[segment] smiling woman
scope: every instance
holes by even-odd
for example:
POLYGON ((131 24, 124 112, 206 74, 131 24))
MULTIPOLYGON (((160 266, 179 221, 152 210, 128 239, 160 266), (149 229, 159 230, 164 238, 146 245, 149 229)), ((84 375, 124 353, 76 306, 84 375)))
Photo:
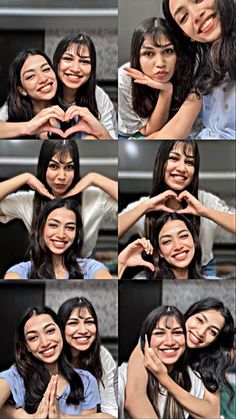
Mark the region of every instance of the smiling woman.
POLYGON ((21 52, 13 61, 10 67, 9 74, 9 89, 7 101, 0 111, 0 138, 12 138, 25 137, 33 138, 51 131, 58 135, 62 134, 60 129, 51 126, 50 121, 51 118, 56 118, 60 120, 64 117, 64 113, 58 106, 52 106, 52 101, 56 93, 57 87, 56 75, 55 75, 51 61, 44 52, 36 49, 29 49, 21 52))
POLYGON ((110 279, 112 278, 107 269, 103 264, 92 259, 81 259, 81 250, 83 243, 82 223, 77 200, 59 198, 48 202, 40 213, 36 226, 32 234, 30 250, 31 259, 29 262, 21 263, 10 268, 5 275, 5 279, 101 279, 110 279))

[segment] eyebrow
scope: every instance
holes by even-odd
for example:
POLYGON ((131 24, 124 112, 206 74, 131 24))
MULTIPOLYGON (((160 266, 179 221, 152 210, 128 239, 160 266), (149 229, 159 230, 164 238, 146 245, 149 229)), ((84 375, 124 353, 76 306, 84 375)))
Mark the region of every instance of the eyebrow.
POLYGON ((169 328, 163 327, 165 328, 161 327, 156 327, 152 330, 155 331, 153 330, 158 330, 165 331, 166 329, 170 329, 176 331, 176 330, 180 330, 183 331, 183 328, 180 326, 173 328, 169 328))
POLYGON ((72 160, 68 162, 64 163, 61 161, 54 160, 53 158, 52 158, 49 163, 52 162, 56 163, 57 164, 62 163, 60 164, 68 165, 72 163, 74 163, 74 161, 72 160))
MULTIPOLYGON (((179 156, 180 158, 181 154, 179 153, 174 151, 170 151, 169 155, 170 154, 172 154, 170 153, 177 155, 175 156, 179 156)), ((186 157, 194 159, 194 156, 193 155, 189 155, 185 154, 186 157)))
POLYGON ((141 47, 141 49, 150 49, 159 48, 163 48, 167 47, 171 45, 174 46, 172 42, 170 42, 170 43, 162 45, 158 44, 155 46, 151 46, 143 44, 141 47))
MULTIPOLYGON (((35 69, 30 69, 26 70, 23 74, 23 76, 27 74, 28 73, 36 72, 35 71, 35 69)), ((43 63, 40 67, 41 70, 44 66, 49 66, 51 69, 51 65, 50 67, 49 63, 45 62, 47 63, 43 63)))
MULTIPOLYGON (((202 313, 200 313, 204 319, 205 321, 209 323, 209 321, 207 317, 202 313)), ((213 328, 215 328, 219 333, 220 330, 217 326, 213 325, 210 326, 213 328)))
POLYGON ((71 317, 67 320, 69 321, 70 320, 75 320, 82 319, 86 320, 90 319, 94 320, 95 319, 91 316, 87 317, 83 317, 80 316, 76 317, 71 317))
POLYGON ((183 4, 182 6, 181 4, 175 11, 173 17, 175 18, 177 14, 183 10, 184 8, 183 4))
POLYGON ((77 55, 69 53, 70 52, 64 52, 63 56, 66 54, 72 58, 73 58, 78 55, 80 58, 86 58, 90 59, 91 58, 90 55, 86 56, 87 55, 81 55, 78 51, 77 55))
MULTIPOLYGON (((169 235, 171 234, 166 234, 164 235, 163 235, 159 238, 162 239, 168 237, 168 238, 173 236, 169 235)), ((189 230, 187 229, 183 229, 179 231, 178 234, 180 234, 184 232, 189 232, 189 230)))
MULTIPOLYGON (((59 225, 60 221, 58 219, 54 218, 48 218, 48 221, 53 221, 58 223, 59 225)), ((73 221, 70 221, 65 224, 66 225, 71 225, 69 224, 75 225, 77 224, 73 221)))
MULTIPOLYGON (((46 324, 43 328, 44 330, 50 326, 55 326, 55 323, 48 323, 50 324, 46 324)), ((26 336, 31 333, 38 333, 38 331, 36 330, 32 330, 28 331, 25 335, 26 336)))

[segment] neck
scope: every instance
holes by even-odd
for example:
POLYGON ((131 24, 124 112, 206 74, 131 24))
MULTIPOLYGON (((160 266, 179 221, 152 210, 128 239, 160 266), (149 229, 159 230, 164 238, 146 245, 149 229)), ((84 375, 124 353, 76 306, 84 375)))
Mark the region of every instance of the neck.
POLYGON ((32 105, 33 113, 36 115, 43 109, 48 107, 51 106, 51 101, 43 101, 45 100, 39 101, 33 101, 32 99, 32 105))
POLYGON ((63 255, 57 255, 53 254, 52 256, 52 260, 54 271, 56 278, 61 278, 62 273, 63 273, 63 277, 66 270, 63 264, 64 258, 63 260, 63 255))
POLYGON ((52 364, 48 364, 46 363, 44 364, 45 368, 49 371, 50 376, 53 375, 58 374, 58 367, 57 362, 56 362, 52 364))
POLYGON ((78 367, 79 361, 79 351, 77 349, 73 348, 71 348, 71 362, 73 366, 74 367, 78 367))
POLYGON ((73 89, 67 88, 65 85, 63 88, 63 101, 67 102, 68 104, 72 104, 76 99, 76 95, 77 89, 73 89))
POLYGON ((188 268, 184 268, 178 269, 180 268, 177 268, 173 269, 176 279, 180 280, 184 280, 188 279, 188 268))

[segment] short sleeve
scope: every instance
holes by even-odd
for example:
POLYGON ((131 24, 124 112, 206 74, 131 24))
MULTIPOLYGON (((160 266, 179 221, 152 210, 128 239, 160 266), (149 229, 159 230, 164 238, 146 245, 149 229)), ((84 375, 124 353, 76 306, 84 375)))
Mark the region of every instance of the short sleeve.
POLYGON ((27 262, 22 262, 13 266, 7 270, 7 273, 15 273, 19 275, 20 277, 20 279, 28 279, 30 275, 31 269, 31 262, 29 261, 27 262))
POLYGON ((84 400, 81 404, 81 407, 82 411, 85 410, 90 410, 94 408, 98 405, 100 404, 100 399, 97 381, 95 377, 90 373, 87 371, 79 369, 76 369, 76 371, 80 376, 82 380, 84 387, 84 400))
POLYGON ((16 368, 14 366, 9 369, 0 373, 0 379, 1 379, 7 382, 10 388, 13 399, 15 403, 16 408, 24 407, 25 394, 25 390, 23 378, 21 377, 16 368))
POLYGON ((109 414, 115 417, 119 417, 118 416, 117 395, 118 389, 117 365, 109 351, 105 347, 101 346, 101 359, 102 363, 103 373, 102 379, 103 383, 99 383, 99 388, 101 399, 101 411, 105 413, 109 414))
POLYGON ((6 122, 8 119, 8 107, 6 101, 2 107, 1 106, 0 113, 0 121, 6 122))
POLYGON ((96 86, 96 98, 99 114, 100 112, 101 117, 100 121, 103 126, 103 127, 107 129, 112 139, 117 139, 117 124, 116 115, 113 104, 112 103, 109 97, 100 87, 96 86))
POLYGON ((0 208, 4 215, 0 215, 0 222, 5 223, 9 222, 13 219, 21 219, 24 223, 28 231, 32 230, 31 229, 32 218, 33 208, 33 202, 34 192, 21 191, 11 194, 4 198, 0 203, 0 208))
POLYGON ((93 259, 78 259, 78 261, 79 265, 82 270, 84 275, 84 279, 93 279, 97 272, 101 270, 108 270, 106 266, 100 262, 97 261, 93 259))

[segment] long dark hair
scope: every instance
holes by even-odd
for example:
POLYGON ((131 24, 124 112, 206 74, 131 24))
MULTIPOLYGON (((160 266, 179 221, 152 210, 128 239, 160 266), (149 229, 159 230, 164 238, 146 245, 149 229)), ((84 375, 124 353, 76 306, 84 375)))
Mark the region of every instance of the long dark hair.
MULTIPOLYGON (((171 81, 174 87, 173 97, 171 107, 170 116, 172 116, 179 108, 191 90, 191 85, 193 70, 193 64, 196 58, 192 56, 192 49, 186 48, 185 44, 181 43, 173 36, 164 19, 160 18, 152 17, 141 22, 135 30, 132 37, 130 63, 131 67, 136 69, 142 71, 140 64, 140 50, 144 40, 149 36, 152 40, 154 45, 157 46, 160 44, 159 39, 161 35, 166 36, 173 44, 177 56, 176 69, 171 81)), ((132 79, 132 86, 133 108, 136 113, 141 117, 149 117, 153 111, 156 105, 159 93, 160 92, 156 90, 144 85, 136 83, 132 79)))
MULTIPOLYGON (((55 71, 58 73, 58 66, 61 59, 65 51, 73 44, 77 45, 77 53, 80 57, 80 51, 82 46, 86 46, 89 51, 91 63, 91 73, 89 79, 83 85, 78 88, 76 95, 76 105, 88 108, 93 115, 98 119, 100 119, 100 115, 98 109, 95 95, 96 85, 96 52, 94 44, 90 37, 85 33, 80 33, 76 35, 71 35, 62 39, 58 45, 55 51, 53 59, 55 71)), ((63 99, 63 85, 61 81, 57 75, 58 83, 58 100, 63 99)))
POLYGON ((63 332, 65 342, 65 348, 66 354, 71 363, 71 348, 66 341, 65 334, 65 330, 66 324, 73 310, 77 309, 79 315, 83 313, 83 310, 87 309, 93 318, 96 328, 96 336, 95 340, 89 348, 85 351, 80 351, 77 358, 77 364, 76 364, 79 368, 87 370, 95 376, 98 381, 102 379, 103 370, 100 355, 100 351, 101 347, 100 338, 98 327, 98 322, 96 312, 92 304, 84 297, 76 297, 68 300, 63 303, 59 309, 58 314, 62 324, 63 332))
POLYGON ((217 392, 224 388, 226 389, 232 399, 234 393, 231 386, 226 377, 227 370, 232 363, 232 356, 234 336, 234 322, 231 314, 228 308, 219 300, 215 298, 209 298, 209 297, 196 302, 190 306, 185 315, 185 322, 192 316, 202 311, 211 310, 216 310, 222 315, 225 320, 224 326, 214 341, 207 346, 199 349, 188 349, 190 356, 190 363, 192 368, 199 373, 205 387, 211 392, 217 392))
MULTIPOLYGON (((33 316, 38 316, 42 314, 48 314, 62 331, 61 325, 58 317, 50 308, 43 306, 37 306, 28 309, 19 322, 16 332, 15 346, 16 366, 24 381, 26 393, 25 394, 25 408, 28 413, 34 413, 36 410, 45 392, 50 379, 50 375, 47 369, 42 362, 36 358, 28 351, 25 339, 24 328, 27 321, 33 316)), ((62 351, 57 361, 58 367, 58 373, 62 375, 70 384, 70 393, 66 401, 67 404, 73 404, 78 405, 84 400, 84 390, 83 383, 79 375, 74 370, 65 357, 63 351, 62 351)))
MULTIPOLYGON (((68 154, 69 154, 74 164, 74 177, 72 182, 70 186, 67 191, 71 189, 79 182, 80 178, 80 170, 79 151, 76 142, 73 140, 48 140, 43 142, 40 152, 38 160, 37 171, 37 177, 45 186, 50 192, 52 192, 47 182, 46 178, 46 174, 48 167, 50 161, 55 154, 59 153, 59 158, 62 163, 68 154)), ((32 231, 36 228, 39 215, 44 205, 48 202, 48 198, 42 195, 35 191, 33 202, 33 210, 32 231)), ((78 201, 78 205, 81 206, 82 198, 82 192, 77 197, 78 201)))
POLYGON ((153 262, 155 267, 155 271, 154 273, 149 270, 147 270, 149 278, 158 279, 176 279, 173 268, 163 257, 160 257, 159 235, 163 226, 170 220, 174 221, 177 220, 183 221, 190 233, 193 239, 195 250, 193 258, 188 268, 188 279, 202 279, 204 278, 201 273, 201 255, 202 255, 199 237, 193 224, 187 217, 181 214, 175 213, 163 213, 156 221, 153 226, 150 236, 150 240, 152 244, 154 249, 153 256, 153 262))
POLYGON ((33 231, 31 237, 31 259, 32 265, 30 278, 35 279, 55 279, 55 274, 53 265, 52 254, 44 242, 43 234, 48 215, 54 210, 60 208, 66 208, 74 212, 76 217, 76 231, 75 238, 72 244, 63 254, 63 266, 69 273, 69 279, 83 279, 83 274, 78 265, 77 258, 80 257, 81 250, 83 243, 83 230, 82 221, 77 200, 68 198, 60 198, 49 201, 44 207, 40 213, 36 227, 33 231))
MULTIPOLYGON (((153 330, 155 329, 157 324, 161 318, 165 318, 165 327, 170 329, 172 318, 176 319, 182 329, 184 334, 186 333, 184 317, 180 311, 176 307, 170 306, 160 306, 152 311, 146 318, 143 323, 141 331, 141 347, 144 352, 145 340, 145 335, 147 335, 149 346, 153 330)), ((176 383, 189 392, 191 389, 191 381, 187 367, 186 351, 173 366, 170 376, 176 383)), ((148 381, 147 394, 154 409, 158 417, 160 417, 158 406, 158 397, 160 393, 162 395, 160 386, 156 378, 148 370, 148 381)), ((163 418, 184 419, 184 412, 182 408, 171 394, 168 392, 164 409, 163 418)))
POLYGON ((236 34, 235 30, 236 26, 236 5, 234 0, 215 0, 216 9, 219 15, 222 33, 220 38, 211 44, 200 43, 188 41, 188 37, 184 35, 182 30, 173 18, 170 12, 169 5, 169 0, 163 0, 163 12, 168 24, 179 38, 182 38, 184 42, 191 42, 193 48, 196 52, 197 59, 195 65, 195 79, 194 83, 197 91, 203 94, 208 94, 223 81, 228 73, 230 80, 235 80, 236 76, 236 47, 235 49, 236 34))
MULTIPOLYGON (((185 189, 192 194, 198 200, 199 178, 199 172, 200 158, 199 153, 198 146, 196 141, 186 140, 169 140, 167 141, 162 141, 157 153, 153 171, 152 184, 151 192, 149 197, 151 198, 165 192, 168 188, 165 182, 165 171, 170 152, 175 148, 182 144, 184 155, 187 157, 190 151, 194 158, 194 171, 193 178, 189 185, 185 189)), ((160 216, 160 212, 155 212, 151 211, 151 212, 146 213, 145 220, 145 226, 146 238, 150 236, 153 226, 156 220, 160 216)), ((192 217, 194 224, 198 232, 200 224, 200 220, 199 217, 192 217)))
POLYGON ((8 122, 22 122, 31 120, 34 116, 33 112, 31 99, 28 95, 24 96, 20 94, 19 88, 21 85, 21 78, 20 76, 21 70, 27 58, 31 55, 39 55, 45 58, 50 67, 53 69, 52 63, 45 53, 38 49, 27 49, 20 52, 15 58, 12 62, 9 69, 9 82, 7 102, 8 108, 8 122))

